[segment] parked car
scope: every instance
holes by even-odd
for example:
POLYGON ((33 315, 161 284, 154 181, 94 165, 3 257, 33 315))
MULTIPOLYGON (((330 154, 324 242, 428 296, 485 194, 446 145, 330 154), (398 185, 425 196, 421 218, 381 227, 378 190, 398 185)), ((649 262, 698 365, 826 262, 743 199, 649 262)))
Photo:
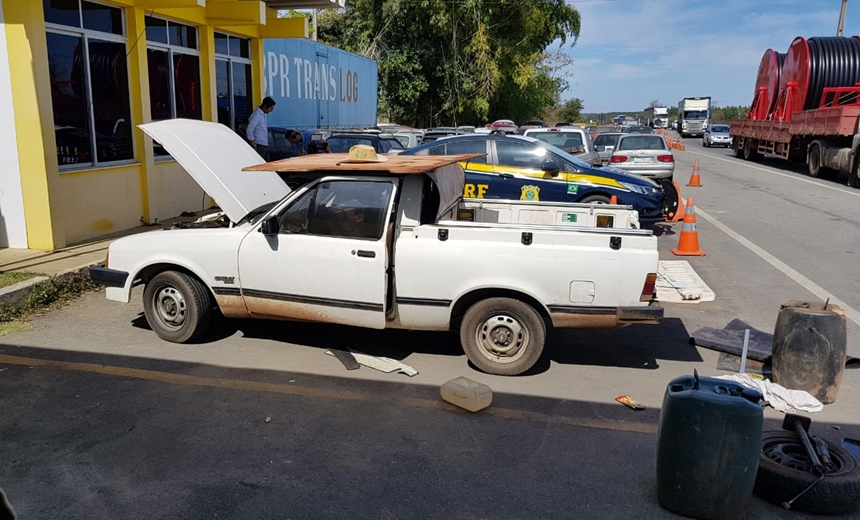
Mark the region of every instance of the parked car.
POLYGON ((176 119, 140 125, 146 134, 161 142, 206 192, 215 197, 228 220, 222 227, 205 229, 187 227, 141 233, 112 242, 104 265, 90 269, 91 280, 106 285, 106 298, 128 304, 135 286, 143 285, 143 311, 148 325, 157 336, 172 343, 187 343, 206 333, 214 319, 253 318, 314 321, 324 328, 332 324, 374 329, 457 330, 464 353, 477 368, 493 374, 516 375, 525 372, 541 359, 548 328, 618 328, 633 324, 659 324, 664 310, 652 303, 659 259, 657 238, 648 230, 460 221, 456 209, 464 189, 464 175, 457 163, 465 157, 440 157, 423 161, 400 156, 390 157, 383 170, 375 164, 355 164, 325 153, 256 166, 259 156, 239 137, 217 123, 176 119), (292 193, 277 173, 302 176, 309 180, 292 193))
POLYGON ((706 129, 703 135, 703 139, 702 146, 709 147, 716 145, 727 147, 730 147, 732 143, 732 139, 729 133, 730 131, 730 126, 723 124, 711 124, 706 129))
POLYGON ((334 133, 327 140, 331 153, 348 153, 351 147, 357 145, 367 145, 372 146, 377 153, 391 154, 395 154, 403 151, 402 146, 393 136, 382 134, 356 133, 334 133))
POLYGON ((597 136, 594 140, 595 151, 600 159, 602 165, 606 165, 610 163, 610 158, 620 136, 629 135, 624 133, 616 133, 603 133, 597 136))
POLYGON ((516 133, 518 126, 511 120, 500 119, 486 125, 486 128, 488 128, 492 131, 499 131, 505 133, 516 133))
POLYGON ((558 202, 609 203, 612 196, 616 196, 619 204, 628 204, 638 211, 641 224, 651 224, 662 221, 666 215, 673 214, 677 210, 678 196, 672 182, 660 183, 611 167, 596 168, 560 149, 541 140, 526 136, 490 134, 486 135, 474 134, 463 136, 451 136, 404 151, 402 155, 450 155, 470 153, 481 153, 487 155, 470 160, 465 166, 466 178, 464 197, 517 200, 536 200, 558 202))
POLYGON ((575 126, 566 127, 527 129, 524 133, 524 135, 539 139, 563 150, 593 166, 602 166, 600 158, 596 152, 595 147, 590 134, 583 128, 575 126))
POLYGON ((634 126, 628 126, 624 127, 623 132, 632 134, 636 133, 641 134, 653 134, 653 128, 648 126, 640 125, 634 126))
POLYGON ((406 149, 412 148, 419 145, 421 142, 421 137, 419 134, 412 132, 395 132, 393 135, 394 138, 398 140, 401 148, 406 149))
POLYGON ((663 137, 658 135, 631 134, 620 136, 610 159, 611 165, 625 171, 652 178, 666 179, 672 182, 675 163, 673 155, 663 137))

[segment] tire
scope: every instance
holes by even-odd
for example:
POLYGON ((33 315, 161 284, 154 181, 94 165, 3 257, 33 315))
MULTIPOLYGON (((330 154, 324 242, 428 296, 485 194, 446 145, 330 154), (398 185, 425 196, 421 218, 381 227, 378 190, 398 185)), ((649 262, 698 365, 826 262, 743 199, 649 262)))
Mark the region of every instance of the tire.
POLYGON ((819 145, 813 145, 809 151, 809 155, 807 159, 808 173, 810 177, 816 178, 822 175, 824 168, 820 167, 821 151, 819 145))
POLYGON ((855 188, 860 188, 860 160, 856 160, 851 171, 849 171, 848 180, 848 186, 855 188))
POLYGON ((213 305, 211 293, 198 279, 177 271, 164 271, 151 279, 146 285, 143 296, 144 313, 148 323, 157 336, 164 340, 176 343, 186 343, 207 330, 211 322, 213 305))
POLYGON ((707 144, 705 140, 704 141, 703 139, 702 144, 703 147, 707 147, 707 144))
POLYGON ((733 141, 731 146, 733 151, 734 157, 739 158, 739 159, 743 157, 743 151, 740 147, 741 138, 735 137, 733 141))
POLYGON ((609 204, 611 199, 607 196, 603 195, 590 195, 580 200, 579 203, 587 204, 590 203, 605 204, 609 204))
POLYGON ((746 139, 744 144, 743 155, 743 159, 749 161, 754 161, 758 159, 758 154, 755 149, 756 145, 755 141, 750 139, 746 139))
POLYGON ((530 369, 540 359, 545 345, 546 331, 543 319, 531 306, 519 300, 498 297, 481 300, 470 307, 463 318, 460 329, 460 338, 463 349, 470 361, 481 371, 492 374, 509 376, 518 375, 530 369))
MULTIPOLYGON (((762 450, 755 484, 754 493, 761 498, 775 504, 780 505, 790 500, 819 478, 812 472, 806 451, 796 434, 785 431, 764 431, 762 441, 762 450)), ((834 471, 826 472, 824 478, 791 504, 791 509, 819 514, 846 514, 860 508, 860 459, 840 446, 827 442, 831 458, 835 467, 834 471)))

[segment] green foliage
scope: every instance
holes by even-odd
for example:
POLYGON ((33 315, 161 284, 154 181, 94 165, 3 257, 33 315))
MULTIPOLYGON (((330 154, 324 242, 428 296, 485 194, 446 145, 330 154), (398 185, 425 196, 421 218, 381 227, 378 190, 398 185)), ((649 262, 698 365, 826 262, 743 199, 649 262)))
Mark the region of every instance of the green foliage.
POLYGON ((581 112, 583 108, 583 104, 582 100, 578 98, 575 98, 568 101, 562 105, 561 109, 558 113, 559 120, 567 122, 578 122, 581 116, 581 112))
POLYGON ((10 272, 0 272, 0 288, 7 287, 15 284, 41 275, 37 273, 9 271, 10 272))
POLYGON ((487 121, 502 118, 520 121, 534 117, 553 105, 559 93, 568 87, 561 74, 560 61, 546 54, 546 48, 555 41, 574 44, 580 32, 580 17, 578 11, 561 0, 508 1, 504 0, 351 0, 343 11, 327 10, 318 17, 319 41, 377 60, 379 80, 379 112, 400 123, 421 127, 457 124, 482 124, 487 121))
POLYGON ((711 121, 714 123, 729 123, 733 119, 741 119, 745 118, 749 111, 750 107, 748 106, 728 106, 726 107, 716 108, 712 110, 712 114, 711 121))
POLYGON ((66 277, 50 279, 32 286, 24 303, 20 309, 16 309, 7 304, 0 304, 0 322, 8 322, 71 300, 85 292, 93 290, 98 287, 90 281, 88 274, 81 273, 66 277))

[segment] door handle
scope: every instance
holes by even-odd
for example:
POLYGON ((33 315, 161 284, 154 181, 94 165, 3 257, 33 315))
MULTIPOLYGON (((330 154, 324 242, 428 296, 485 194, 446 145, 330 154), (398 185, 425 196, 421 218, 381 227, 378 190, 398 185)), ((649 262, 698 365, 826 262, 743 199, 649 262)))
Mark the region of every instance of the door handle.
POLYGON ((514 175, 506 173, 505 173, 498 174, 498 176, 503 179, 510 179, 514 178, 514 175))
POLYGON ((357 252, 357 256, 367 258, 375 258, 376 254, 374 251, 362 250, 358 250, 357 252))

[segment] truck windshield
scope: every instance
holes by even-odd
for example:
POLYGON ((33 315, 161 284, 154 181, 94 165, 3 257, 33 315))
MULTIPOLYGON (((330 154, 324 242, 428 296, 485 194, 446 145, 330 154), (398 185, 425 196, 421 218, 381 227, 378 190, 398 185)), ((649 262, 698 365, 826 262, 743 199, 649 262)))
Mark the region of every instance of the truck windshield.
POLYGON ((691 120, 703 120, 707 119, 707 111, 684 111, 684 119, 691 120))

